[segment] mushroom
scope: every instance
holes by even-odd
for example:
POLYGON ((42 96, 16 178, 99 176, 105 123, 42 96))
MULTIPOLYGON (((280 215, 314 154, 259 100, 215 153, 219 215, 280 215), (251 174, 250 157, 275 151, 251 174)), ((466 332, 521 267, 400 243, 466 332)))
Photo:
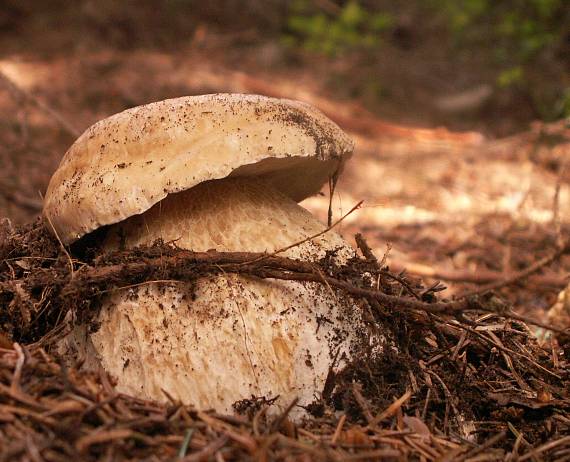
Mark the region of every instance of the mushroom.
MULTIPOLYGON (((296 202, 318 192, 326 181, 341 170, 354 145, 341 129, 317 110, 301 102, 252 95, 216 94, 172 99, 130 109, 94 124, 72 145, 49 183, 43 214, 66 245, 105 225, 109 225, 103 246, 107 250, 153 244, 158 238, 189 250, 271 252, 312 236, 326 228, 296 202)), ((329 373, 341 367, 365 338, 367 326, 357 301, 320 284, 225 274, 202 277, 193 284, 164 285, 157 282, 129 289, 125 288, 104 297, 97 319, 98 331, 89 333, 86 326, 77 326, 65 343, 85 355, 88 367, 101 366, 114 377, 119 391, 162 402, 168 396, 196 406, 228 412, 236 401, 254 396, 275 397, 281 409, 297 397, 304 406, 320 396, 329 373)), ((282 255, 314 263, 329 253, 339 265, 355 255, 354 251, 337 233, 329 232, 286 251, 282 255)))

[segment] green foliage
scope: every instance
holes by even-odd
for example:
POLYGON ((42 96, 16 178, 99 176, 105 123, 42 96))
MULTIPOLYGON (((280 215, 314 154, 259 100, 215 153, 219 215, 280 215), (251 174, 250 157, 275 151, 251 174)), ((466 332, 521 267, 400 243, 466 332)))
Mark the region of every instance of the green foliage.
POLYGON ((568 24, 565 12, 568 7, 567 0, 508 0, 504 1, 490 0, 432 0, 432 6, 444 14, 455 38, 459 42, 470 42, 474 40, 480 41, 485 40, 489 43, 495 43, 498 48, 497 56, 502 58, 509 57, 517 61, 527 61, 533 59, 539 53, 563 40, 567 31, 568 24))
MULTIPOLYGON (((570 115, 570 76, 565 76, 561 66, 570 64, 567 41, 570 35, 570 0, 421 0, 390 4, 381 0, 290 0, 285 11, 282 40, 286 45, 318 54, 335 57, 357 50, 364 65, 378 63, 378 52, 388 32, 408 31, 416 40, 424 34, 437 33, 439 38, 450 42, 460 60, 475 55, 486 71, 494 69, 495 87, 513 96, 522 96, 537 116, 547 119, 570 115), (442 35, 441 23, 448 25, 442 35), (415 22, 409 24, 409 17, 415 22), (543 81, 548 74, 548 82, 543 81)), ((382 98, 386 91, 381 85, 377 88, 365 80, 357 84, 360 92, 375 101, 382 98)))
POLYGON ((432 8, 445 18, 455 44, 460 50, 474 46, 481 49, 491 49, 496 64, 499 68, 496 83, 499 88, 518 88, 526 92, 543 118, 548 119, 564 114, 568 114, 568 94, 564 92, 564 85, 562 81, 555 97, 546 97, 533 90, 533 76, 540 74, 537 70, 556 55, 565 54, 564 49, 570 27, 570 8, 567 0, 430 0, 432 8))
POLYGON ((346 3, 334 14, 326 14, 321 11, 315 11, 311 1, 305 0, 295 0, 291 6, 291 13, 287 22, 288 33, 284 38, 285 44, 301 46, 308 51, 334 56, 354 48, 373 47, 377 46, 381 40, 381 34, 390 28, 394 22, 391 15, 381 12, 374 13, 366 10, 355 0, 351 0, 346 3))
POLYGON ((524 69, 520 66, 516 66, 504 70, 500 72, 497 78, 497 83, 499 87, 504 88, 522 84, 524 81, 524 69))

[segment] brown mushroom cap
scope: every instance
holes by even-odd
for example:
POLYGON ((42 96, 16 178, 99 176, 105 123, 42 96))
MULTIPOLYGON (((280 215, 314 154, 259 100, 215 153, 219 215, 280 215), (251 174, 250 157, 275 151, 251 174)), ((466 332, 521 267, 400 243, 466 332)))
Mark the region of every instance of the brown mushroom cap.
POLYGON ((342 130, 319 111, 304 103, 255 95, 231 94, 213 94, 172 99, 136 107, 112 116, 93 125, 71 146, 51 180, 46 194, 43 212, 64 243, 70 243, 101 226, 116 223, 134 215, 143 213, 171 193, 187 190, 204 181, 229 177, 258 177, 296 202, 318 192, 331 175, 340 170, 353 149, 353 143, 342 130))

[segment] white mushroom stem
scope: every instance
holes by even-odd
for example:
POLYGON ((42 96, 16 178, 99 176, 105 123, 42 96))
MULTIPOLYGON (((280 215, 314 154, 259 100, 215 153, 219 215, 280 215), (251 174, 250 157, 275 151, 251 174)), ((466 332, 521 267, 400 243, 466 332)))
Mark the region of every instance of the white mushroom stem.
MULTIPOLYGON (((98 319, 101 328, 90 336, 92 351, 107 371, 116 378, 118 390, 151 399, 164 400, 166 394, 201 408, 214 408, 227 413, 235 401, 253 396, 280 397, 279 404, 284 407, 297 396, 304 406, 320 396, 330 369, 340 368, 360 339, 366 338, 360 307, 350 298, 334 292, 325 285, 291 281, 264 280, 236 275, 223 275, 200 278, 195 285, 153 283, 137 288, 120 291, 107 298, 98 319)), ((128 248, 143 244, 150 244, 159 238, 183 248, 196 250, 271 252, 322 231, 324 227, 310 213, 282 194, 255 179, 228 178, 204 183, 182 193, 171 195, 146 212, 113 226, 106 244, 108 248, 116 248, 120 241, 128 248)), ((337 261, 342 262, 355 253, 336 233, 331 232, 286 251, 283 255, 307 261, 318 261, 329 251, 335 251, 337 261)))

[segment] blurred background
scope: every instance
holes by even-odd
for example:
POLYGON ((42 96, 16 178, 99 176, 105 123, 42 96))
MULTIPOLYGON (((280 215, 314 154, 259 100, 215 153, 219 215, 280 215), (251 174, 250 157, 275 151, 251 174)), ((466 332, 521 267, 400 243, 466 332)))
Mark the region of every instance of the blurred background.
MULTIPOLYGON (((0 215, 17 224, 32 220, 41 210, 41 197, 65 150, 85 128, 104 117, 133 106, 171 97, 217 92, 248 92, 303 100, 318 106, 357 141, 357 150, 341 181, 333 203, 336 218, 364 198, 364 207, 344 221, 339 230, 349 239, 353 232, 363 231, 380 256, 390 243, 390 262, 421 274, 454 282, 453 291, 478 278, 490 280, 521 268, 551 251, 566 228, 570 207, 566 161, 570 152, 570 3, 566 0, 347 0, 163 0, 74 0, 0 0, 0 215)), ((554 301, 556 289, 564 285, 570 262, 564 259, 531 284, 532 291, 507 294, 519 307, 546 308, 554 301)), ((326 220, 328 190, 321 196, 308 199, 303 205, 326 220)))

